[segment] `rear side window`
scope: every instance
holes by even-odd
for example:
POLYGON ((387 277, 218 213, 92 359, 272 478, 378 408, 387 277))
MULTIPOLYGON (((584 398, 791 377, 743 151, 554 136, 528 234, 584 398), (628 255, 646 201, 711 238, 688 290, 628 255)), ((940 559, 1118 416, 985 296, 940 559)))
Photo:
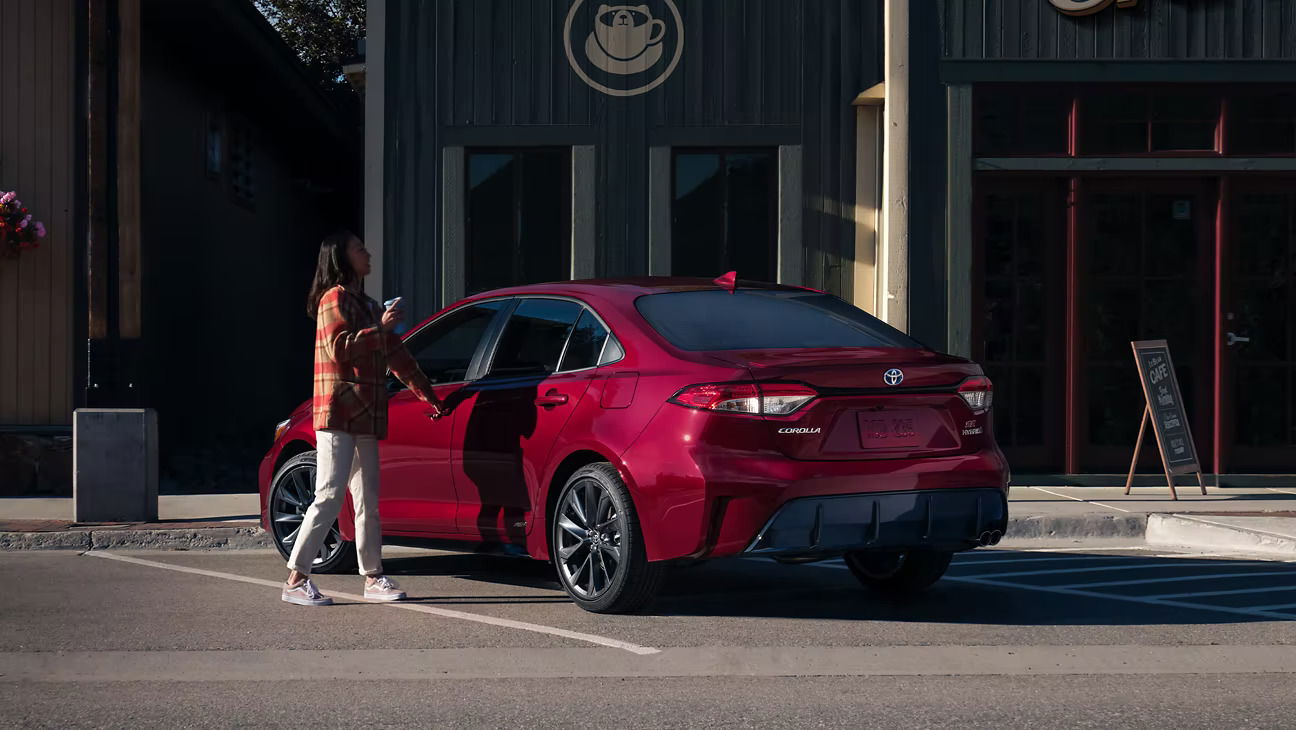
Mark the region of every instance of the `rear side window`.
POLYGON ((509 318, 497 346, 490 372, 491 376, 504 376, 546 375, 556 371, 564 346, 583 308, 575 302, 549 299, 523 299, 509 318))
POLYGON ((648 295, 637 299, 635 306, 648 323, 675 347, 692 351, 802 348, 867 347, 921 348, 921 344, 863 311, 832 295, 800 290, 780 290, 740 289, 733 293, 718 289, 648 295))
POLYGON ((581 315, 573 330, 564 354, 560 370, 565 372, 595 367, 600 364, 600 356, 609 337, 609 332, 589 310, 585 310, 581 315))

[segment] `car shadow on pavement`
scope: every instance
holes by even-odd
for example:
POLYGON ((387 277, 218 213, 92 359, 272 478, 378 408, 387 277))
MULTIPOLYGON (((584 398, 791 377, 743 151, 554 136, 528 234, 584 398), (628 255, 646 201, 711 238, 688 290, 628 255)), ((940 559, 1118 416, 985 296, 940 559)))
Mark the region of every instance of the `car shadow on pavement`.
MULTIPOLYGON (((1296 563, 1070 553, 1038 562, 1041 554, 1005 552, 988 560, 956 561, 945 578, 921 594, 905 597, 886 596, 862 587, 840 561, 787 566, 759 559, 728 559, 673 569, 658 599, 644 613, 649 615, 997 625, 1009 626, 1235 624, 1285 620, 1251 612, 1261 606, 1296 601, 1296 563), (1149 602, 1152 595, 1210 593, 1214 595, 1173 599, 1178 605, 1149 602), (1123 585, 1075 589, 1061 586, 1120 581, 1123 585), (1083 594, 1058 592, 1079 589, 1083 594)), ((387 571, 394 576, 442 576, 553 593, 473 598, 483 604, 568 602, 548 563, 476 553, 387 558, 387 571)), ((439 605, 458 598, 426 599, 439 605)), ((1296 609, 1283 611, 1296 619, 1296 609)))

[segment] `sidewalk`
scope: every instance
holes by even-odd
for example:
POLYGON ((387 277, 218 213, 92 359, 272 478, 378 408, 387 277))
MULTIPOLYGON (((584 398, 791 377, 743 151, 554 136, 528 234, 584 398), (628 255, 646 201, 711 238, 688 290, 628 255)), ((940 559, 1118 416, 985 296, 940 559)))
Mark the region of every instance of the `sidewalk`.
MULTIPOLYGON (((1010 492, 1008 541, 1122 539, 1157 544, 1247 550, 1296 555, 1296 488, 1240 487, 1209 487, 1205 497, 1195 488, 1180 487, 1178 501, 1171 500, 1167 488, 1142 487, 1125 497, 1123 487, 1013 487, 1010 492)), ((73 524, 71 499, 0 498, 0 549, 82 549, 116 547, 187 549, 270 547, 269 538, 260 530, 258 497, 254 494, 166 495, 159 497, 159 522, 144 524, 73 524)))
POLYGON ((35 549, 148 548, 173 549, 237 549, 271 547, 269 539, 259 526, 259 499, 257 494, 213 494, 209 495, 163 495, 159 497, 159 521, 154 523, 73 523, 73 500, 69 498, 0 498, 0 550, 35 549))

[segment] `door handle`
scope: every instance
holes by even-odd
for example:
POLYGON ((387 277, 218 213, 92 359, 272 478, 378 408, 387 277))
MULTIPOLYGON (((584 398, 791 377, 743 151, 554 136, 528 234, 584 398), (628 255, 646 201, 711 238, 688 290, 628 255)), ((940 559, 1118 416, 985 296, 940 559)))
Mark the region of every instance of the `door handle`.
POLYGON ((1233 346, 1238 343, 1248 343, 1251 341, 1249 337, 1238 336, 1234 333, 1230 331, 1226 333, 1227 335, 1227 346, 1233 346))
POLYGON ((561 405, 565 405, 568 401, 568 396, 560 393, 554 390, 551 390, 542 396, 538 396, 535 400, 536 405, 549 408, 561 405))

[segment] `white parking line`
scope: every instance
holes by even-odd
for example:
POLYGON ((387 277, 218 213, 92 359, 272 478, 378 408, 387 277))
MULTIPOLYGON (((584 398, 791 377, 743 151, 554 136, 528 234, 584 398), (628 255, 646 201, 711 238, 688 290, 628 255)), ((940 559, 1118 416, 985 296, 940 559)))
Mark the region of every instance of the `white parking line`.
MULTIPOLYGON (((979 574, 975 577, 994 578, 1001 578, 1090 572, 1107 571, 1137 570, 1159 568, 1200 568, 1204 566, 1179 560, 1178 562, 1147 563, 1114 566, 1110 565, 1046 570, 1017 571, 1013 572, 979 574)), ((1265 563, 1258 561, 1240 561, 1228 563, 1225 565, 1260 565, 1265 563)))
POLYGON ((1105 593, 1062 586, 1040 586, 981 579, 981 578, 946 576, 944 580, 994 587, 1043 592, 1072 596, 1120 601, 1162 607, 1172 607, 1203 611, 1209 611, 1289 621, 1296 620, 1296 615, 1269 611, 1192 603, 1180 601, 1105 593))
MULTIPOLYGON (((320 591, 326 595, 351 601, 371 603, 448 618, 550 635, 623 650, 640 655, 660 654, 660 649, 642 646, 605 637, 536 624, 410 603, 392 602, 372 602, 360 595, 328 591, 320 591)), ((282 588, 280 582, 229 573, 193 568, 115 554, 104 551, 89 551, 83 555, 179 572, 241 582, 273 588, 282 588)))
POLYGON ((1215 574, 1202 574, 1186 576, 1152 578, 1134 580, 1071 584, 1058 587, 1065 588, 1088 588, 1109 587, 1193 580, 1211 580, 1241 577, 1282 576, 1296 577, 1296 571, 1289 570, 1285 571, 1267 571, 1215 574))
POLYGON ((1147 597, 1162 599, 1171 599, 1244 594, 1287 591, 1296 590, 1296 586, 1283 586, 1279 587, 1265 587, 1196 592, 1169 594, 1159 594, 1147 597))
MULTIPOLYGON (((1053 562, 1059 562, 1060 558, 1054 557, 1048 558, 1013 558, 1001 560, 985 560, 977 561, 957 560, 952 564, 959 567, 984 566, 994 566, 1007 564, 1053 562)), ((1135 556, 1095 556, 1089 557, 1082 556, 1066 559, 1077 564, 1093 561, 1116 561, 1128 559, 1135 556)), ((1173 557, 1171 556, 1157 556, 1161 557, 1173 557)))
POLYGON ((1091 504, 1102 507, 1129 514, 1132 510, 1129 510, 1098 502, 1079 498, 1045 489, 1040 487, 1029 487, 1051 495, 1084 503, 1091 504))
POLYGON ((1296 603, 1287 603, 1289 604, 1284 604, 1264 606, 1256 607, 1256 610, 1283 610, 1296 608, 1296 603))

